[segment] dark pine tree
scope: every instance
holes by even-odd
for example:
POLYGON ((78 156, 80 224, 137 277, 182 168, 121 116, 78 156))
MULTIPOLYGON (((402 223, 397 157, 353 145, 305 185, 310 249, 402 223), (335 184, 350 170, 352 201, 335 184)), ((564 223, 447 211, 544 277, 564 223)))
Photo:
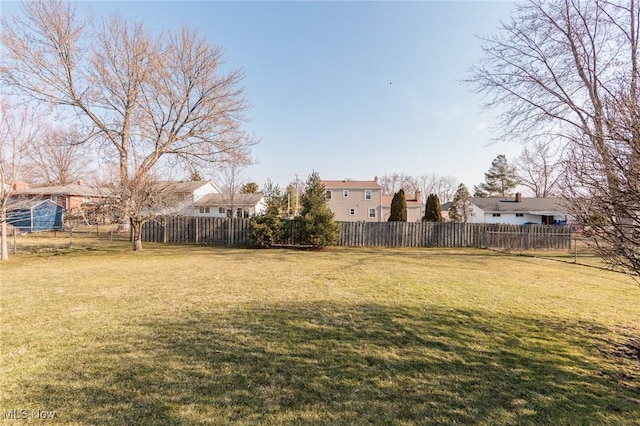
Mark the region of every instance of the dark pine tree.
POLYGON ((390 215, 388 221, 400 221, 407 222, 407 206, 405 193, 403 189, 401 189, 394 194, 391 204, 390 209, 390 215))
POLYGON ((436 194, 430 194, 427 199, 425 209, 425 214, 422 221, 435 222, 444 222, 443 218, 439 198, 436 194))

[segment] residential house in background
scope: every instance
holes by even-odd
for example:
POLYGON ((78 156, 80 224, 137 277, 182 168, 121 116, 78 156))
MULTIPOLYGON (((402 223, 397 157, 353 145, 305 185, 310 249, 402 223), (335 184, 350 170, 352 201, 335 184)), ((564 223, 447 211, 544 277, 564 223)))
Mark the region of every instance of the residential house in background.
MULTIPOLYGON (((550 197, 546 198, 524 197, 519 192, 513 197, 472 197, 468 200, 472 203, 473 214, 469 219, 468 223, 513 224, 517 225, 528 224, 563 224, 570 223, 573 219, 561 198, 550 197)), ((450 203, 446 203, 443 207, 443 212, 450 207, 450 203)))
POLYGON ((175 214, 191 216, 198 214, 198 209, 194 207, 194 203, 198 200, 210 194, 219 194, 220 191, 213 181, 167 181, 159 183, 165 193, 166 206, 158 209, 158 214, 175 214))
POLYGON ((217 193, 215 194, 208 194, 200 198, 193 203, 193 216, 220 217, 226 217, 247 218, 257 214, 265 213, 266 207, 265 199, 262 193, 245 193, 229 194, 217 193))
POLYGON ((373 181, 341 180, 325 180, 321 181, 326 190, 328 206, 334 214, 334 220, 339 221, 354 221, 377 222, 383 221, 383 199, 381 187, 376 176, 373 181))
MULTIPOLYGON (((414 195, 411 199, 406 195, 407 213, 407 222, 421 222, 424 215, 424 206, 420 191, 415 191, 414 195)), ((393 195, 382 195, 382 206, 383 214, 382 221, 387 221, 390 215, 391 205, 393 199, 393 195)))
POLYGON ((72 184, 30 188, 26 183, 19 183, 15 185, 15 190, 11 195, 12 199, 23 200, 50 200, 63 208, 67 219, 75 219, 87 223, 104 223, 107 219, 108 213, 106 209, 110 196, 106 190, 85 185, 81 180, 72 184))

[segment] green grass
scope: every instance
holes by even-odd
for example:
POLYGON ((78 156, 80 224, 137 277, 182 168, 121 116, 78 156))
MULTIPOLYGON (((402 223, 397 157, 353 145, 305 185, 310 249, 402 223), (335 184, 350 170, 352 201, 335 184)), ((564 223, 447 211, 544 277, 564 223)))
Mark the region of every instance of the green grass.
POLYGON ((482 250, 381 249, 335 249, 316 251, 234 249, 147 244, 141 253, 128 252, 125 243, 22 254, 0 265, 1 360, 0 410, 28 410, 29 421, 37 423, 30 410, 56 411, 56 418, 46 424, 322 424, 637 425, 640 418, 640 363, 636 347, 640 334, 640 286, 622 274, 537 258, 509 256, 482 250))

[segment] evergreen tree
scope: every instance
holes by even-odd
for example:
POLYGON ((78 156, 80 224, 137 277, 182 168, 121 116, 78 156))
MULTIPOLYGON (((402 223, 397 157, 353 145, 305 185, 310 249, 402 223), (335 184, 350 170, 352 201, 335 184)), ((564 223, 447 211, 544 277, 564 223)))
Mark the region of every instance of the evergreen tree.
POLYGON ((305 191, 301 198, 301 203, 302 207, 298 221, 298 225, 296 234, 299 243, 303 245, 309 245, 315 247, 323 247, 335 244, 339 236, 340 227, 334 220, 334 215, 328 206, 326 196, 326 190, 317 172, 314 172, 307 178, 305 191))
POLYGON ((449 209, 449 219, 454 222, 466 223, 473 215, 473 211, 470 199, 470 195, 468 190, 464 184, 460 184, 455 194, 451 205, 449 209))
POLYGON ((390 215, 388 221, 400 221, 407 222, 407 206, 405 193, 402 187, 399 191, 394 194, 391 204, 390 209, 390 215))
POLYGON ((444 220, 442 214, 439 198, 436 194, 430 194, 426 201, 425 214, 422 221, 435 222, 443 222, 444 220))
POLYGON ((202 181, 204 180, 202 175, 201 175, 199 171, 195 170, 191 172, 190 179, 192 181, 202 181))
POLYGON ((259 192, 259 188, 257 183, 253 182, 249 182, 245 184, 240 188, 240 193, 250 194, 254 194, 259 192))
POLYGON ((252 217, 250 223, 249 238, 252 244, 261 247, 268 247, 285 242, 285 223, 282 217, 282 214, 286 207, 282 202, 282 194, 279 186, 267 180, 263 190, 263 194, 265 198, 266 209, 264 214, 252 217))
POLYGON ((477 186, 475 192, 480 196, 480 194, 486 193, 486 196, 497 196, 504 197, 510 194, 515 189, 519 182, 519 178, 515 167, 509 164, 505 155, 500 154, 493 160, 490 168, 485 174, 485 181, 477 186))

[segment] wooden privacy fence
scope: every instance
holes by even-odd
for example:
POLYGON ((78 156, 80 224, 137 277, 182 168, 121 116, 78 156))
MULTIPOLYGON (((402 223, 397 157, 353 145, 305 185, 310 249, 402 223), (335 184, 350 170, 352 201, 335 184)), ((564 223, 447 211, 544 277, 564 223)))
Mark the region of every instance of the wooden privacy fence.
POLYGON ((338 245, 351 246, 429 247, 455 248, 460 247, 519 249, 571 249, 571 227, 554 225, 512 225, 490 224, 450 223, 416 222, 380 222, 376 223, 360 222, 340 222, 341 230, 338 245))
MULTIPOLYGON (((339 222, 340 232, 337 245, 341 246, 430 247, 455 248, 469 247, 529 250, 534 249, 571 249, 571 227, 555 225, 520 225, 408 222, 339 222)), ((153 242, 209 244, 250 245, 249 237, 250 219, 171 216, 165 216, 145 223, 142 232, 143 241, 153 242)), ((288 235, 289 243, 296 244, 294 229, 293 235, 288 235)))
POLYGON ((248 245, 249 241, 248 233, 251 219, 241 218, 189 217, 185 216, 164 216, 146 222, 142 229, 142 240, 149 242, 178 243, 213 244, 248 245))

